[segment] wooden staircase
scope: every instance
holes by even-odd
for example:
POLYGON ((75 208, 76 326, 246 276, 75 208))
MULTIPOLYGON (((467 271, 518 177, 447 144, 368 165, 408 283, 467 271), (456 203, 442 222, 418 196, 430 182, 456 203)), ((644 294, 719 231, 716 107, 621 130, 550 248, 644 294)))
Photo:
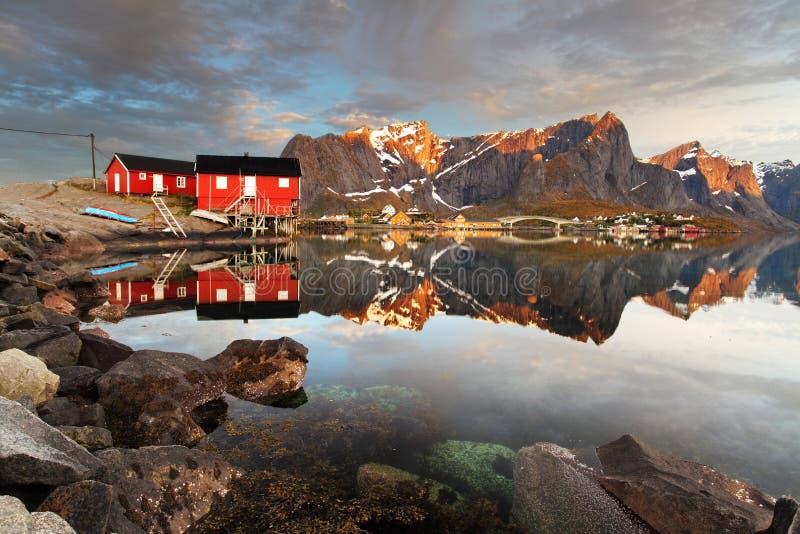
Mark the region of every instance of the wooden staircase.
POLYGON ((158 192, 154 192, 151 198, 156 208, 166 222, 168 228, 176 237, 183 238, 187 238, 186 234, 172 212, 168 208, 161 197, 158 192))

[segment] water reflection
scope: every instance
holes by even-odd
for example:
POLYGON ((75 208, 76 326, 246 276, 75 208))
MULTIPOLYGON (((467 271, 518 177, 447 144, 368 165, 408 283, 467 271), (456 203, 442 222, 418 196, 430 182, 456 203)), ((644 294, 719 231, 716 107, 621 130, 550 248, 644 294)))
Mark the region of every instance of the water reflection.
POLYGON ((418 331, 435 315, 465 316, 484 321, 531 326, 580 341, 602 344, 616 332, 626 303, 635 298, 686 321, 698 310, 745 298, 798 303, 800 248, 795 237, 780 236, 765 240, 730 239, 701 246, 671 239, 649 242, 587 237, 530 238, 506 235, 498 239, 477 233, 446 236, 393 232, 311 237, 292 243, 228 253, 208 253, 201 257, 181 251, 133 263, 126 261, 124 275, 106 265, 110 302, 128 307, 128 317, 195 308, 198 320, 292 318, 312 311, 327 316, 339 315, 359 324, 371 323, 418 331))

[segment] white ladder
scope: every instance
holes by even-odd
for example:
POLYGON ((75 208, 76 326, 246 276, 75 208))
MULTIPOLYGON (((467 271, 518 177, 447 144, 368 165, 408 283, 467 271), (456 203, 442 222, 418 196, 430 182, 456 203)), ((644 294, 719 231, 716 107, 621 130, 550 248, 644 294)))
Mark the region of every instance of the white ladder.
POLYGON ((169 229, 176 237, 186 238, 187 236, 178 221, 166 205, 161 197, 156 193, 154 193, 151 198, 155 206, 163 218, 166 222, 169 229))

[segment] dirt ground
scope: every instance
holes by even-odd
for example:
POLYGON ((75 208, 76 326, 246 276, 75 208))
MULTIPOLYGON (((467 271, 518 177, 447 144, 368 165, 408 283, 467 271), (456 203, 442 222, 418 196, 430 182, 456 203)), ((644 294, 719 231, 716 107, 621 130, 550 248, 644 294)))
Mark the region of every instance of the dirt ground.
MULTIPOLYGON (((97 179, 97 191, 92 191, 92 178, 79 178, 60 182, 55 185, 47 183, 25 183, 0 185, 0 212, 9 217, 18 218, 27 224, 44 225, 50 224, 61 230, 73 229, 86 231, 105 241, 129 235, 135 231, 153 232, 154 206, 149 196, 143 195, 126 196, 106 193, 104 179, 97 179), (84 215, 80 212, 91 204, 131 215, 139 219, 141 223, 134 225, 84 215)), ((167 197, 167 203, 186 232, 209 233, 226 229, 222 225, 187 215, 191 208, 188 204, 181 207, 177 199, 167 197)), ((162 229, 165 225, 159 215, 156 222, 162 229)))

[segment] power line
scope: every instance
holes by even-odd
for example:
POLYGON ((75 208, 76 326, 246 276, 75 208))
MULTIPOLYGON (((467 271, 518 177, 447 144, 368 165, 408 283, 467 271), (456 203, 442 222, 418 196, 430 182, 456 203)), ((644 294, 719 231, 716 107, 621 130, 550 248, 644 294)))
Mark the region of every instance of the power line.
POLYGON ((19 129, 0 127, 0 130, 13 132, 20 133, 28 133, 46 135, 56 135, 61 136, 76 137, 87 138, 91 136, 91 134, 75 134, 59 132, 54 132, 40 131, 19 129))

